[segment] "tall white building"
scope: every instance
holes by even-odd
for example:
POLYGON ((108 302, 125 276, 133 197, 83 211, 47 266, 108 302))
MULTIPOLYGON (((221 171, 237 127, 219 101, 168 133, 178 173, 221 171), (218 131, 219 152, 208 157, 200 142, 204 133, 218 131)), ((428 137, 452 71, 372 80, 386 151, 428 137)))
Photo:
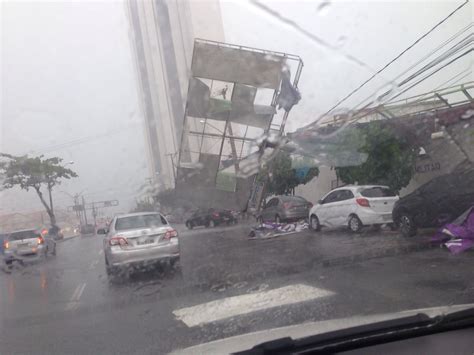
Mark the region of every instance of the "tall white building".
POLYGON ((134 56, 141 109, 144 119, 144 138, 146 142, 148 171, 152 180, 159 183, 166 189, 174 186, 175 166, 180 143, 194 38, 201 38, 224 42, 224 31, 220 11, 219 0, 127 0, 127 12, 130 23, 131 48, 134 56))

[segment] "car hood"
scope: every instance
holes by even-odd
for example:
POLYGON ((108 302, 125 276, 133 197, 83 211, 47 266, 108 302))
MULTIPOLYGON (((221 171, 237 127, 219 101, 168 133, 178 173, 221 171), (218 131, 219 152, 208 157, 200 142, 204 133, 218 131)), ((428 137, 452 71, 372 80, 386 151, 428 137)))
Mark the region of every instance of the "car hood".
POLYGON ((172 355, 183 354, 181 355, 202 354, 227 354, 249 349, 258 344, 280 338, 287 337, 291 337, 295 339, 362 325, 410 316, 415 314, 422 313, 432 317, 442 314, 450 313, 474 307, 474 304, 468 304, 417 309, 393 313, 379 314, 367 316, 359 316, 315 322, 310 322, 289 326, 254 332, 222 339, 186 348, 173 351, 172 355))

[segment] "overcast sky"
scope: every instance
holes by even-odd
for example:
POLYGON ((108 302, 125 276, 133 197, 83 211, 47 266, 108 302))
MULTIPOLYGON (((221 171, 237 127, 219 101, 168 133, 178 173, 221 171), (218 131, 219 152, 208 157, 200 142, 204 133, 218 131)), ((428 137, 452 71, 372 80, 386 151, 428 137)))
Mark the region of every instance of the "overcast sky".
MULTIPOLYGON (((120 199, 124 210, 131 208, 137 188, 147 177, 141 116, 137 104, 137 93, 128 35, 128 24, 123 3, 112 1, 89 1, 85 2, 2 2, 2 74, 1 83, 2 95, 0 151, 15 154, 29 153, 61 156, 67 161, 72 160, 80 178, 63 184, 56 193, 57 205, 64 206, 70 204, 71 200, 62 190, 71 194, 83 191, 88 200, 120 199)), ((316 1, 265 1, 286 20, 290 20, 338 49, 329 49, 303 35, 300 30, 250 3, 239 1, 221 1, 221 8, 227 42, 286 52, 300 55, 305 63, 300 83, 303 100, 291 112, 288 128, 292 130, 313 120, 363 81, 464 1, 415 2, 402 1, 358 2, 329 2, 328 6, 316 1), (363 67, 344 58, 343 54, 350 54, 368 66, 363 67)), ((352 107, 433 49, 472 21, 472 6, 468 4, 448 21, 343 106, 352 107)), ((1 193, 0 213, 42 209, 35 194, 15 191, 1 193)), ((428 91, 472 65, 471 57, 466 57, 418 87, 412 94, 428 91)), ((472 75, 462 81, 474 80, 472 75)))

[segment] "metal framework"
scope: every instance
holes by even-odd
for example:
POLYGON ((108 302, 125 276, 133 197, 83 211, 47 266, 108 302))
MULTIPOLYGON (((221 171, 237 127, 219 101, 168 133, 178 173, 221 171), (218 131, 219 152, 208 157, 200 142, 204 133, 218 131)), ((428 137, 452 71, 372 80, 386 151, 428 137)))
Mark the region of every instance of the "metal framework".
POLYGON ((288 117, 288 112, 276 108, 282 80, 282 72, 284 68, 293 72, 292 85, 297 88, 303 65, 301 58, 296 55, 201 39, 195 39, 187 99, 177 165, 176 184, 178 189, 191 183, 197 183, 210 189, 220 190, 218 179, 226 174, 235 184, 232 192, 239 190, 237 180, 250 178, 240 175, 240 162, 258 150, 256 140, 271 131, 283 134, 288 117))

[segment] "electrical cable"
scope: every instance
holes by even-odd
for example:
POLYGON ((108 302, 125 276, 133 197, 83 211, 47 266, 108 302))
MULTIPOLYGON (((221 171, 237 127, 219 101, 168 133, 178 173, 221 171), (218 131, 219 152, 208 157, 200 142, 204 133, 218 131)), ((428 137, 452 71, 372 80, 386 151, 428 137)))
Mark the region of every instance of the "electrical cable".
POLYGON ((377 70, 374 74, 343 98, 334 105, 326 112, 320 117, 323 117, 327 115, 363 87, 375 77, 383 71, 397 60, 431 33, 442 24, 448 20, 452 16, 469 2, 469 0, 467 0, 462 4, 460 5, 454 10, 444 18, 436 24, 427 32, 420 37, 414 42, 385 65, 381 69, 377 70))

